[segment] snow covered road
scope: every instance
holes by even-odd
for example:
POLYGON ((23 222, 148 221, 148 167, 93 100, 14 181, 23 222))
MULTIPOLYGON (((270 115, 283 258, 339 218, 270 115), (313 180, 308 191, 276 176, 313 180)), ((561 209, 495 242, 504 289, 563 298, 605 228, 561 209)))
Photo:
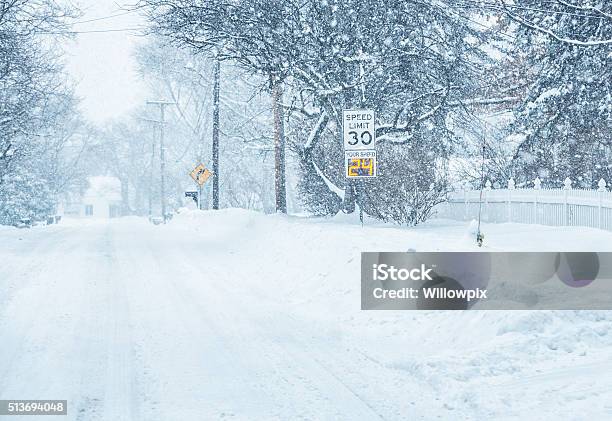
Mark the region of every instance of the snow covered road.
MULTIPOLYGON (((67 399, 69 420, 146 420, 391 419, 544 419, 610 419, 612 413, 612 316, 607 312, 363 312, 359 310, 359 251, 422 249, 462 250, 473 248, 462 224, 436 223, 410 230, 260 215, 247 211, 229 210, 223 212, 181 215, 169 225, 156 227, 137 217, 105 222, 74 222, 28 230, 0 228, 0 399, 67 399)), ((576 231, 508 225, 489 228, 492 249, 519 249, 535 228, 552 236, 536 250, 555 249, 562 240, 574 250, 612 247, 612 234, 591 230, 585 238, 576 231)))

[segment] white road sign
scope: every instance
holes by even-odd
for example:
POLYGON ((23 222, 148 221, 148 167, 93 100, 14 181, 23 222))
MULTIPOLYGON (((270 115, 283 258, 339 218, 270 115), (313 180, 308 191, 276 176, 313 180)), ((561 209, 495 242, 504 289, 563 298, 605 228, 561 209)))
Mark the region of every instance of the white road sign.
POLYGON ((375 145, 376 141, 374 124, 375 118, 373 110, 343 110, 343 135, 345 154, 345 176, 350 179, 353 178, 369 178, 377 176, 377 165, 375 145))
POLYGON ((374 110, 343 110, 343 132, 344 146, 345 150, 374 150, 376 141, 375 137, 374 122, 374 110))

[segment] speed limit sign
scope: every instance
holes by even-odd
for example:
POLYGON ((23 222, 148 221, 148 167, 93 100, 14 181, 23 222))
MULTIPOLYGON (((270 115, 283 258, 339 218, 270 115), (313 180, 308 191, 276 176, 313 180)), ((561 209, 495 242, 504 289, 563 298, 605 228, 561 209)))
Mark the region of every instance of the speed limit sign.
POLYGON ((374 110, 343 110, 343 135, 345 154, 345 176, 350 179, 355 178, 373 178, 377 176, 377 159, 375 146, 376 140, 375 136, 374 117, 374 110))
POLYGON ((374 150, 375 148, 374 112, 371 110, 343 110, 343 128, 344 150, 374 150))

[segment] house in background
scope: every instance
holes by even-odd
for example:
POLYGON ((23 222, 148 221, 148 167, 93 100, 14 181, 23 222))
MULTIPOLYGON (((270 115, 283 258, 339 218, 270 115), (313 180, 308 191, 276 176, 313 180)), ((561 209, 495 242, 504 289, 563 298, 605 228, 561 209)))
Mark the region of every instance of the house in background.
POLYGON ((113 218, 121 216, 121 207, 122 203, 121 188, 121 184, 119 178, 108 176, 97 176, 88 178, 89 186, 82 196, 74 195, 68 195, 60 205, 58 211, 59 214, 68 217, 99 218, 102 219, 113 218))

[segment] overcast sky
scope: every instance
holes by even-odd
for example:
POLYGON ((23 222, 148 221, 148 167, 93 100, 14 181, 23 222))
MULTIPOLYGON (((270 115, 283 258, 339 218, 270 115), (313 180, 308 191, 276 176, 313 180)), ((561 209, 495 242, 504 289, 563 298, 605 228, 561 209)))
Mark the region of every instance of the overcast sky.
MULTIPOLYGON (((81 100, 81 108, 87 118, 95 123, 102 123, 106 120, 122 116, 132 108, 148 99, 144 97, 144 87, 137 72, 133 52, 136 44, 144 40, 133 31, 127 32, 82 33, 75 36, 74 40, 69 40, 66 47, 67 57, 67 70, 77 84, 77 93, 81 100)), ((92 31, 143 27, 144 18, 135 13, 126 13, 121 8, 121 4, 129 4, 123 0, 79 0, 78 4, 85 13, 74 27, 74 31, 92 31), (113 15, 121 15, 116 17, 88 22, 83 21, 107 17, 113 15)))

